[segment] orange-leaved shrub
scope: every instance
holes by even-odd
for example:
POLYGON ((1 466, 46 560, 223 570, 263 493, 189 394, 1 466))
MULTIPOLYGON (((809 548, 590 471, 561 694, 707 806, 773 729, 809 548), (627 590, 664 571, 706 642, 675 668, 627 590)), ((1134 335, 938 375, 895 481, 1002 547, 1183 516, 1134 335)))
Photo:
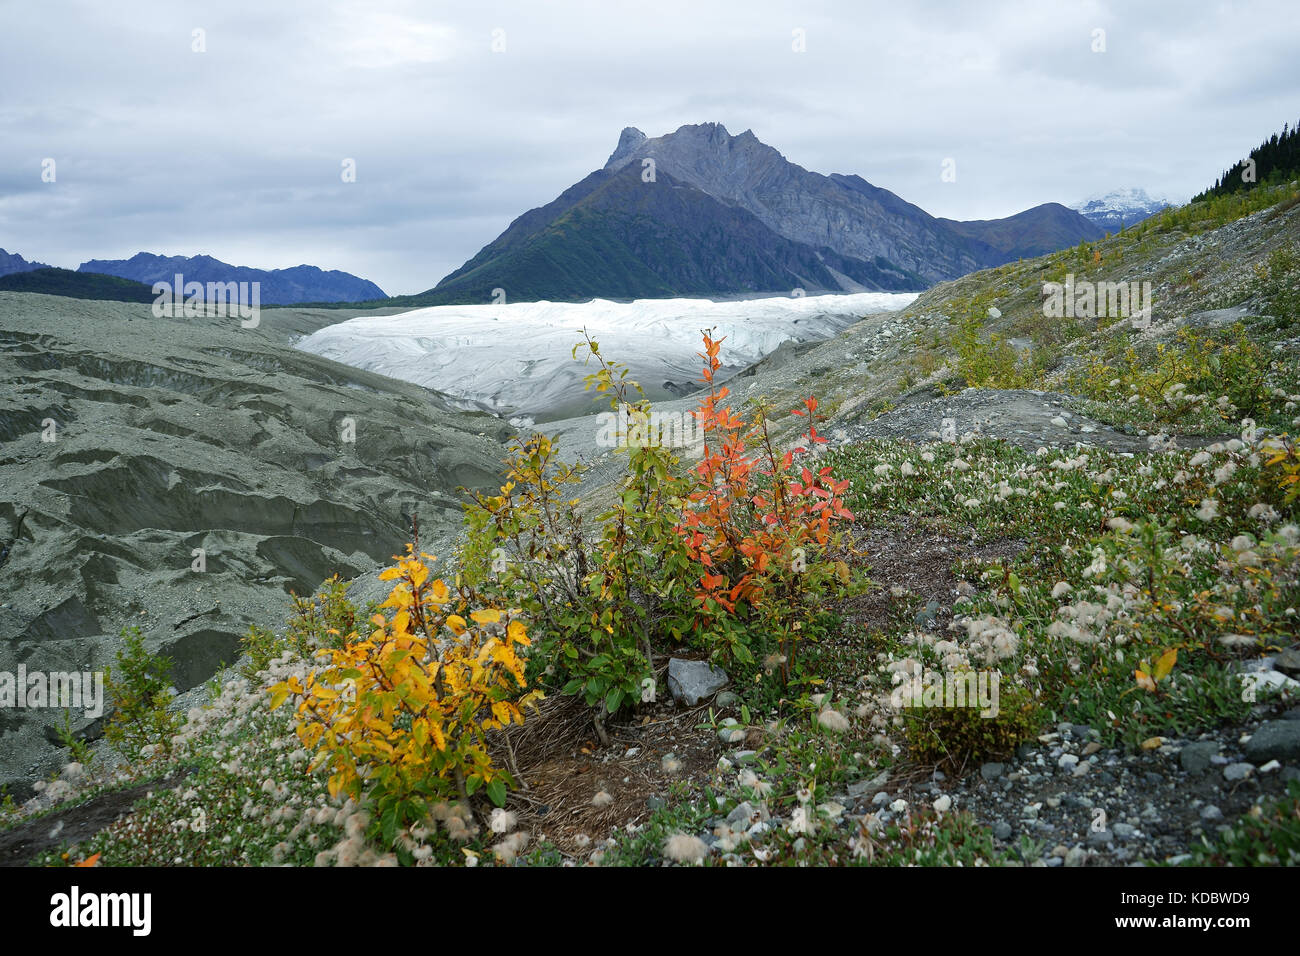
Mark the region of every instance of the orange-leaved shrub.
POLYGON ((705 635, 715 651, 744 663, 754 663, 753 649, 776 643, 763 664, 788 681, 808 622, 831 590, 849 584, 848 564, 830 556, 841 541, 840 526, 854 519, 841 497, 850 482, 833 478, 831 468, 805 464, 827 440, 816 431, 818 401, 812 396, 791 413, 809 419, 799 446, 780 452, 773 442, 768 409, 760 405, 751 423, 721 404, 730 390, 715 383, 721 342, 705 334, 703 382, 711 387, 695 413, 704 431, 704 448, 678 529, 686 542, 688 556, 699 565, 694 630, 705 635))

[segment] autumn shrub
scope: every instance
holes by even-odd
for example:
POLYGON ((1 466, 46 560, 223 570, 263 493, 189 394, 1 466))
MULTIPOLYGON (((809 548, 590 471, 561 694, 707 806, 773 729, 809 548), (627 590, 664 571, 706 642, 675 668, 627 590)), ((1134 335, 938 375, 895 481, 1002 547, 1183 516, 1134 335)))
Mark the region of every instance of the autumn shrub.
MULTIPOLYGON (((843 489, 825 468, 813 471, 797 463, 825 441, 811 424, 803 447, 778 453, 762 407, 751 424, 722 406, 728 390, 712 386, 721 342, 704 335, 704 381, 711 389, 693 414, 703 436, 700 465, 686 469, 678 449, 655 439, 650 404, 622 364, 607 360, 589 337, 574 350, 597 367, 587 378, 587 389, 607 397, 619 429, 610 435, 616 453, 628 456, 625 474, 588 531, 572 487, 581 481, 583 467, 562 462, 554 443, 542 433, 513 444, 499 495, 474 494, 466 509, 467 543, 461 555, 462 574, 481 592, 523 611, 538 642, 530 658, 530 675, 567 694, 580 696, 593 711, 597 734, 606 742, 605 720, 619 711, 654 699, 656 656, 666 646, 689 640, 721 660, 753 664, 755 647, 773 650, 785 677, 805 621, 817 613, 827 592, 848 579, 848 566, 826 557, 838 540, 832 526, 851 518, 838 496, 843 489)), ((815 416, 817 402, 811 398, 795 415, 815 416)))
POLYGON ((140 629, 134 626, 122 628, 123 647, 116 653, 116 664, 105 670, 105 689, 107 698, 113 710, 105 728, 105 736, 111 746, 130 759, 140 759, 147 754, 165 754, 179 725, 179 717, 167 710, 172 698, 171 659, 148 651, 140 629))
POLYGON ((379 576, 396 584, 363 635, 349 634, 339 647, 317 652, 327 665, 271 687, 273 709, 292 696, 297 703, 297 736, 314 757, 311 768, 328 767, 330 793, 368 799, 374 810, 375 829, 387 844, 403 826, 425 819, 432 801, 448 798, 466 800, 481 789, 499 806, 515 781, 489 755, 487 733, 524 721, 524 710, 540 696, 527 688, 521 651, 530 644, 523 624, 514 613, 491 607, 471 608, 479 596, 466 588, 453 593, 441 579, 430 579, 429 556, 408 545, 406 556, 379 576))
POLYGON ((982 317, 973 314, 960 319, 952 339, 952 346, 957 355, 956 372, 966 387, 1007 388, 1037 387, 1042 372, 1027 353, 1019 351, 1004 337, 996 333, 984 333, 982 317))
POLYGON ((1046 720, 1047 712, 1029 692, 1017 685, 1004 683, 1000 686, 997 714, 985 717, 978 707, 907 707, 902 712, 905 738, 914 759, 920 763, 944 764, 956 768, 1011 757, 1020 743, 1033 738, 1046 720))
POLYGON ((285 635, 285 642, 303 656, 308 656, 315 648, 325 646, 340 646, 343 638, 354 630, 358 623, 358 609, 346 595, 352 583, 335 574, 326 580, 314 595, 306 596, 293 595, 292 602, 293 609, 285 635))
MULTIPOLYGON (((1300 323, 1300 244, 1291 243, 1277 247, 1271 252, 1267 262, 1256 265, 1256 284, 1261 298, 1265 301, 1268 314, 1276 319, 1282 328, 1293 327, 1300 323)), ((1293 206, 1300 199, 1300 194, 1291 200, 1293 206)))
POLYGON ((1133 406, 1132 419, 1170 425, 1182 422, 1203 428, 1213 428, 1248 417, 1263 424, 1283 414, 1287 400, 1285 386, 1294 387, 1294 370, 1254 339, 1240 322, 1225 332, 1211 335, 1180 328, 1172 343, 1157 343, 1153 348, 1140 350, 1129 344, 1116 357, 1090 356, 1086 367, 1071 377, 1067 386, 1082 396, 1100 402, 1121 403, 1133 406))
POLYGON ((568 497, 569 486, 579 483, 583 469, 561 462, 555 444, 542 433, 513 444, 499 496, 474 493, 466 511, 468 543, 462 555, 462 566, 478 588, 524 610, 538 639, 535 672, 566 694, 579 695, 593 711, 598 735, 606 742, 605 717, 653 697, 653 635, 663 622, 668 606, 686 601, 687 557, 674 528, 684 486, 676 451, 656 441, 637 440, 637 430, 644 437, 651 412, 636 383, 628 380, 626 368, 601 356, 598 343, 588 338, 579 346, 599 367, 587 377, 587 389, 609 396, 611 409, 630 425, 614 436, 616 451, 628 456, 627 472, 608 509, 596 517, 598 533, 585 535, 578 499, 568 497))
POLYGON ((715 383, 721 341, 705 336, 704 382, 711 387, 696 413, 705 434, 702 459, 695 467, 678 528, 697 573, 691 629, 703 637, 715 656, 745 664, 756 664, 755 649, 766 652, 765 668, 787 682, 795 666, 805 626, 832 593, 849 583, 849 567, 834 555, 843 542, 841 527, 854 519, 841 500, 849 481, 836 481, 829 466, 816 467, 817 451, 827 440, 816 431, 817 399, 810 397, 791 413, 809 422, 796 447, 780 452, 770 429, 770 409, 760 404, 751 422, 721 404, 730 391, 715 383))
POLYGON ((240 674, 253 681, 276 658, 287 648, 287 642, 281 639, 271 630, 255 625, 250 625, 248 632, 241 639, 241 652, 246 659, 240 668, 240 674))
MULTIPOLYGON (((315 594, 306 596, 292 595, 291 602, 292 610, 285 629, 280 633, 253 624, 241 639, 241 651, 245 659, 239 673, 253 681, 276 659, 287 651, 302 659, 310 659, 317 649, 323 647, 341 647, 346 636, 352 633, 363 616, 347 594, 351 584, 336 574, 327 579, 315 594)), ((373 616, 373 608, 365 617, 373 616)))
POLYGON ((1276 481, 1286 503, 1290 504, 1300 497, 1300 447, 1295 440, 1284 434, 1268 442, 1265 449, 1267 456, 1266 467, 1276 481))

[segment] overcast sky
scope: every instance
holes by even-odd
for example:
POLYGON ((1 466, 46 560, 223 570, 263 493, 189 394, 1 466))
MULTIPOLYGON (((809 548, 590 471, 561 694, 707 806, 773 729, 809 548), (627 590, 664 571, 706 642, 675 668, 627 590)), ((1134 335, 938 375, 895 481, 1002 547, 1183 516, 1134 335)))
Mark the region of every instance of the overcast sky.
POLYGON ((322 0, 216 0, 212 3, 0 1, 0 248, 70 269, 89 258, 123 258, 142 250, 173 255, 206 253, 236 264, 275 269, 305 263, 359 274, 393 295, 427 290, 515 219, 604 164, 625 125, 656 136, 688 123, 719 121, 734 134, 749 129, 792 161, 820 173, 855 173, 940 217, 999 218, 1048 200, 1070 203, 1096 192, 1132 185, 1184 201, 1265 137, 1300 116, 1300 17, 1295 0, 1216 2, 1177 0, 974 2, 914 0, 844 2, 555 0, 333 3, 322 0), (956 182, 941 182, 942 160, 955 159, 956 182), (341 181, 345 159, 355 160, 356 182, 341 181), (55 182, 42 181, 43 161, 53 158, 55 182))

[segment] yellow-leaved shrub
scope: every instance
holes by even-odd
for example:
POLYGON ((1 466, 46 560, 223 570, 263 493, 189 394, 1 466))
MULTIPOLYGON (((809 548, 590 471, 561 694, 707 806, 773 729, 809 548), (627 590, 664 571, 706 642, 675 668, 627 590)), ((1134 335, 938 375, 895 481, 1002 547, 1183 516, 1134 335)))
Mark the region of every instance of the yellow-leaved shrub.
POLYGON ((270 688, 273 709, 293 696, 297 702, 297 734, 306 749, 315 753, 311 768, 329 767, 329 791, 372 801, 376 825, 386 842, 391 842, 399 828, 423 819, 432 800, 469 797, 482 788, 497 806, 503 804, 513 778, 492 763, 487 744, 486 732, 524 722, 524 710, 542 695, 526 688, 522 650, 530 644, 524 624, 509 612, 490 607, 470 610, 473 592, 452 592, 442 580, 431 578, 428 563, 436 559, 408 544, 406 556, 379 577, 396 582, 367 636, 348 635, 341 648, 316 652, 328 665, 301 678, 294 676, 270 688))

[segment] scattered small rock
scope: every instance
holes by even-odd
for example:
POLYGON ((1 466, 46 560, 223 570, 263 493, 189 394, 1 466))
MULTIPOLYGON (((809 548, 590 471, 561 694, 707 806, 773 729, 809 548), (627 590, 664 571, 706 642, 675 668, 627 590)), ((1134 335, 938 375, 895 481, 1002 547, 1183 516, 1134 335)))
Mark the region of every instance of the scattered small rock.
POLYGON ((1212 758, 1218 753, 1219 745, 1212 741, 1190 743, 1182 748, 1179 758, 1182 769, 1188 773, 1197 774, 1204 772, 1210 765, 1212 758))

